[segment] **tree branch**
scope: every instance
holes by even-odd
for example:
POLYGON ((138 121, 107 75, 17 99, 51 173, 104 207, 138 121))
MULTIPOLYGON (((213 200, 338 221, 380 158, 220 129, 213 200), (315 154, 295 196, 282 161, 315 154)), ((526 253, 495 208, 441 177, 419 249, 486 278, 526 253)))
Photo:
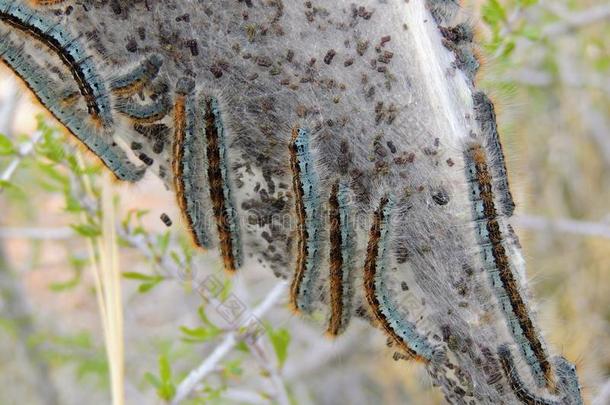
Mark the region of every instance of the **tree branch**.
POLYGON ((570 219, 549 219, 537 216, 521 215, 514 218, 516 225, 528 229, 543 231, 551 230, 558 233, 568 233, 586 236, 601 237, 610 239, 610 225, 601 223, 585 221, 581 221, 570 219))
MULTIPOLYGON (((239 342, 239 338, 236 332, 230 332, 208 357, 195 369, 191 371, 185 379, 180 383, 175 396, 171 404, 177 405, 186 399, 201 381, 214 370, 216 366, 235 346, 239 342)), ((287 288, 287 282, 282 281, 273 288, 266 297, 252 312, 252 316, 258 319, 263 317, 283 296, 287 288)))
POLYGON ((543 35, 546 37, 553 37, 564 34, 575 28, 590 26, 591 24, 602 21, 610 17, 610 5, 603 5, 595 6, 583 11, 575 12, 568 10, 563 6, 554 1, 549 4, 548 2, 546 7, 562 19, 562 20, 556 23, 549 25, 543 29, 543 35))

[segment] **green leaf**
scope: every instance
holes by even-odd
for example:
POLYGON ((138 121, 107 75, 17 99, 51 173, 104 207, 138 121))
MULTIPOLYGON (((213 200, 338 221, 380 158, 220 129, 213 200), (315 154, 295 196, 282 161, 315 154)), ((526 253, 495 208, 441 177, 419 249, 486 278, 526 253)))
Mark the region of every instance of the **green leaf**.
POLYGON ((88 224, 72 224, 71 226, 78 234, 82 236, 91 238, 100 236, 101 232, 99 228, 95 226, 88 224))
POLYGON ((485 22, 491 26, 496 32, 499 31, 500 25, 501 22, 506 21, 506 13, 503 7, 498 0, 489 0, 482 8, 482 16, 485 22))
POLYGON ((160 250, 160 255, 165 255, 169 246, 170 239, 170 235, 171 235, 169 231, 165 231, 162 235, 158 235, 157 240, 158 246, 159 252, 160 250))
POLYGON ((0 180, 0 190, 4 189, 12 193, 16 196, 21 197, 26 195, 26 193, 19 187, 13 183, 9 181, 5 180, 0 180))
POLYGON ((515 43, 513 40, 509 40, 505 45, 505 47, 502 53, 503 57, 507 57, 514 51, 515 47, 515 43))
POLYGON ((236 350, 246 353, 250 351, 250 349, 248 345, 243 341, 239 341, 235 346, 236 350))
POLYGON ((172 381, 171 374, 171 369, 169 361, 165 354, 159 357, 159 370, 161 383, 161 387, 157 389, 158 396, 165 400, 170 400, 174 397, 175 393, 175 387, 172 381))
POLYGON ((69 189, 70 184, 70 180, 68 176, 57 169, 58 166, 54 163, 45 163, 38 161, 35 166, 49 179, 57 183, 62 186, 61 187, 65 189, 69 189))
POLYGON ((161 381, 158 378, 158 377, 153 374, 149 372, 146 372, 144 376, 145 380, 147 381, 153 386, 157 389, 161 389, 160 388, 162 385, 161 381))
POLYGON ((539 2, 537 1, 539 0, 518 0, 517 4, 523 7, 529 7, 539 2))
POLYGON ((96 375, 100 377, 104 377, 108 375, 109 368, 108 367, 108 363, 105 357, 101 356, 100 357, 88 358, 79 363, 77 367, 76 372, 77 379, 81 380, 87 375, 92 374, 96 375))
POLYGON ((171 369, 168 358, 164 353, 163 355, 159 356, 159 368, 160 376, 162 383, 172 382, 171 381, 171 369))
POLYGON ((124 278, 137 280, 148 281, 152 281, 160 279, 158 278, 164 279, 164 277, 155 275, 149 275, 137 272, 123 272, 122 274, 124 278))
POLYGON ((191 343, 199 343, 208 341, 220 335, 222 331, 218 328, 210 328, 198 327, 193 329, 183 326, 180 327, 181 332, 185 335, 182 339, 184 342, 191 343))
POLYGON ((279 365, 279 368, 282 368, 287 358, 288 352, 288 347, 291 341, 291 337, 290 332, 286 329, 282 328, 275 331, 270 328, 267 332, 270 338, 272 344, 276 353, 279 365))
POLYGON ((12 140, 5 135, 4 134, 0 134, 0 155, 10 155, 15 154, 16 150, 13 144, 12 140))
POLYGON ((157 282, 153 282, 145 283, 141 284, 138 288, 138 292, 142 294, 146 293, 153 289, 154 287, 158 285, 160 281, 155 281, 157 282))
POLYGON ((224 373, 225 372, 226 377, 237 376, 241 376, 243 373, 243 369, 241 366, 242 361, 240 359, 236 359, 225 363, 224 373))
POLYGON ((524 26, 519 32, 521 35, 528 39, 532 41, 537 41, 539 40, 541 36, 541 32, 540 31, 537 27, 529 26, 524 26))
POLYGON ((67 192, 64 194, 65 200, 65 204, 66 204, 64 208, 66 212, 74 213, 78 213, 83 211, 83 208, 80 201, 71 193, 67 192))
POLYGON ((166 279, 164 276, 156 275, 149 275, 141 273, 135 272, 123 272, 122 274, 124 278, 129 279, 135 280, 144 281, 138 288, 138 292, 145 293, 149 291, 156 286, 161 282, 166 279))
POLYGON ((36 151, 41 155, 54 162, 59 163, 63 161, 66 155, 66 153, 64 149, 64 145, 59 138, 55 136, 55 132, 49 131, 44 133, 43 138, 36 146, 36 151))
POLYGON ((81 270, 76 269, 72 278, 66 281, 62 282, 57 282, 51 283, 49 287, 51 291, 56 292, 60 292, 69 290, 75 287, 80 284, 82 274, 81 270))
POLYGON ((198 313, 199 317, 204 324, 205 325, 216 328, 218 327, 208 318, 206 313, 205 312, 205 308, 202 304, 198 309, 198 313))

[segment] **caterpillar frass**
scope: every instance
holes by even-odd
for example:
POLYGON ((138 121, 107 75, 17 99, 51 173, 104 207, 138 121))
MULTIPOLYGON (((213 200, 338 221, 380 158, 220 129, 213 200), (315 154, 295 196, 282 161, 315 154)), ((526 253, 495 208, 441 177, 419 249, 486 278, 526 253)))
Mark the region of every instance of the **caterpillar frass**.
POLYGON ((302 128, 298 129, 294 128, 290 146, 290 164, 295 205, 297 241, 296 266, 291 286, 290 297, 290 305, 294 311, 307 313, 311 311, 312 299, 314 292, 314 286, 319 273, 318 265, 319 257, 319 239, 320 225, 319 221, 320 209, 320 201, 318 180, 310 150, 310 132, 302 128))
POLYGON ((72 74, 79 87, 81 93, 85 98, 89 114, 105 126, 109 126, 113 123, 109 97, 106 87, 98 73, 93 61, 82 45, 79 37, 73 37, 60 25, 47 20, 23 4, 14 1, 0 0, 0 20, 13 27, 29 35, 44 44, 58 56, 72 74))
POLYGON ((486 151, 481 145, 475 144, 467 147, 465 155, 467 174, 471 187, 471 197, 477 234, 480 240, 481 253, 494 290, 511 331, 533 373, 539 386, 550 385, 552 380, 552 371, 546 350, 529 314, 528 308, 520 291, 519 281, 514 272, 505 245, 506 239, 495 204, 493 180, 489 167, 486 151))
POLYGON ((134 126, 134 130, 138 133, 145 137, 148 142, 152 144, 152 150, 155 154, 159 154, 163 153, 165 147, 169 142, 169 136, 170 128, 166 124, 160 123, 147 125, 135 123, 134 126))
POLYGON ((64 91, 62 98, 61 86, 57 83, 52 82, 47 78, 39 74, 41 68, 29 57, 23 46, 18 46, 11 41, 6 33, 0 33, 0 58, 27 86, 37 98, 40 103, 47 108, 58 121, 63 125, 91 151, 95 154, 118 179, 133 182, 140 180, 145 172, 145 168, 136 166, 132 163, 120 147, 94 126, 88 124, 85 117, 72 109, 70 105, 66 105, 66 93, 70 99, 72 91, 64 91))

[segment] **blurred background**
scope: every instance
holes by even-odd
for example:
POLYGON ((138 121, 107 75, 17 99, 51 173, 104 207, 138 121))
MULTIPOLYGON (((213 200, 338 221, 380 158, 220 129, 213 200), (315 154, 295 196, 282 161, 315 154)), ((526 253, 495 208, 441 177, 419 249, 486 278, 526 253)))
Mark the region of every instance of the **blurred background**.
MULTIPOLYGON (((0 68, 0 325, 0 404, 53 404, 110 403, 111 368, 105 349, 105 337, 113 336, 113 322, 120 318, 111 293, 121 291, 124 309, 124 345, 110 338, 118 352, 125 350, 124 389, 127 404, 164 403, 183 389, 182 380, 198 367, 206 376, 186 403, 249 404, 343 404, 439 404, 444 402, 419 366, 393 360, 381 334, 355 321, 344 337, 332 342, 324 337, 319 323, 296 319, 271 293, 285 288, 267 271, 249 271, 230 281, 225 279, 214 254, 195 255, 186 237, 174 199, 158 180, 151 178, 132 186, 109 182, 95 161, 64 137, 5 68, 0 68), (231 345, 231 325, 256 314, 265 337, 254 344, 231 345), (113 216, 118 224, 118 241, 101 231, 113 216), (201 364, 220 347, 226 350, 215 364, 201 364), (120 282, 100 276, 105 268, 121 274, 120 282), (114 252, 119 264, 105 262, 103 252, 114 252), (159 218, 164 212, 175 222, 169 229, 159 218), (202 280, 217 287, 204 290, 192 288, 202 280), (110 203, 97 205, 109 196, 110 203)), ((513 191, 518 207, 515 223, 527 258, 530 287, 538 303, 538 318, 550 346, 571 360, 576 360, 587 403, 610 405, 610 3, 603 1, 570 0, 465 0, 464 9, 479 26, 480 57, 485 61, 477 83, 495 100, 513 191)), ((111 375, 123 374, 119 366, 111 375)))

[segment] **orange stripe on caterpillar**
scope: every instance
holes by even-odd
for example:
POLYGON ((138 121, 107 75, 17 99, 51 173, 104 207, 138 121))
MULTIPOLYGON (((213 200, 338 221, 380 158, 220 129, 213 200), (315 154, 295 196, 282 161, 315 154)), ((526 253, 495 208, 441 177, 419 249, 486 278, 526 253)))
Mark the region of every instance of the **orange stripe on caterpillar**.
POLYGON ((55 53, 70 71, 78 86, 81 93, 85 99, 89 113, 97 123, 107 127, 111 125, 113 121, 110 99, 105 86, 98 73, 94 63, 83 47, 78 37, 74 37, 58 24, 54 24, 41 16, 24 4, 4 0, 0 0, 0 20, 31 36, 44 44, 55 53))
POLYGON ((342 182, 337 182, 332 188, 329 200, 329 209, 330 235, 329 239, 330 247, 329 251, 330 311, 330 315, 327 332, 331 336, 337 336, 345 330, 351 316, 351 309, 353 290, 352 269, 353 265, 352 261, 353 249, 352 238, 353 238, 348 210, 349 194, 347 185, 342 182))
POLYGON ((195 244, 200 247, 209 248, 209 242, 205 213, 198 202, 201 197, 198 193, 199 189, 194 182, 194 178, 200 179, 201 174, 205 169, 204 157, 199 154, 193 153, 194 143, 200 141, 203 148, 203 140, 196 137, 195 130, 195 117, 193 96, 194 82, 189 79, 180 79, 177 85, 174 107, 174 133, 172 166, 174 185, 179 207, 195 244))
POLYGON ((513 358, 510 348, 506 345, 501 345, 498 349, 498 355, 502 369, 511 389, 512 389, 515 395, 523 404, 530 405, 560 405, 562 402, 557 401, 540 397, 531 392, 525 385, 520 377, 513 358))
POLYGON ((290 305, 294 311, 308 313, 312 311, 313 295, 316 282, 318 278, 318 265, 319 221, 320 209, 319 204, 318 179, 313 166, 310 148, 310 132, 303 128, 294 128, 289 149, 293 189, 295 201, 295 212, 297 219, 297 249, 295 270, 290 291, 290 305))
POLYGON ((391 340, 395 342, 408 357, 427 363, 431 362, 438 363, 445 357, 444 353, 436 347, 432 346, 426 338, 418 333, 414 324, 405 319, 394 302, 392 302, 389 292, 386 287, 383 277, 387 269, 391 215, 394 205, 393 201, 384 197, 380 202, 378 207, 373 216, 373 222, 370 230, 364 267, 364 287, 366 299, 374 316, 391 340))
POLYGON ((216 220, 220 249, 226 272, 235 273, 242 263, 241 242, 237 215, 232 197, 229 173, 228 150, 226 144, 225 128, 217 100, 212 97, 204 100, 205 118, 205 131, 207 163, 207 169, 210 198, 214 215, 216 220))
POLYGON ((474 219, 477 226, 477 234, 481 248, 484 264, 490 277, 494 292, 506 317, 509 328, 530 367, 537 382, 540 386, 552 384, 552 371, 546 351, 529 315, 527 306, 519 290, 518 282, 512 271, 510 261, 504 244, 505 238, 500 228, 499 218, 495 206, 495 197, 493 193, 493 180, 488 167, 488 162, 485 150, 481 145, 477 144, 467 147, 465 155, 468 179, 471 187, 473 205, 474 219))

